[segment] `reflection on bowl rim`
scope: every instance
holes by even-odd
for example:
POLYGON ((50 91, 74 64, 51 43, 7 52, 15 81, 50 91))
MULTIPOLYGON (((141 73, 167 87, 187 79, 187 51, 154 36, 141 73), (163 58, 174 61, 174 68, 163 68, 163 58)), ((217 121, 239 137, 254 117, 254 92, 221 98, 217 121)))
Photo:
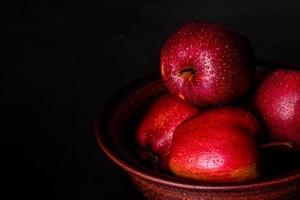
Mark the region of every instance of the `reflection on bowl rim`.
MULTIPOLYGON (((166 175, 153 173, 152 170, 145 167, 140 169, 138 167, 132 166, 127 163, 123 160, 105 144, 105 140, 101 132, 101 117, 103 113, 103 109, 102 112, 98 114, 95 123, 95 129, 97 141, 101 148, 108 157, 116 164, 127 172, 134 175, 156 183, 162 184, 183 189, 196 190, 224 191, 243 190, 253 190, 266 188, 273 187, 284 184, 291 184, 295 181, 300 181, 300 169, 285 174, 272 179, 262 180, 255 182, 225 185, 208 185, 185 182, 180 182, 180 180, 174 180, 170 177, 166 175)), ((131 89, 135 85, 137 85, 145 80, 145 78, 155 74, 156 73, 151 74, 143 77, 132 82, 126 86, 116 92, 105 105, 107 105, 113 100, 120 96, 124 97, 124 93, 122 96, 122 91, 127 91, 131 89)), ((107 108, 108 106, 103 107, 107 108)))

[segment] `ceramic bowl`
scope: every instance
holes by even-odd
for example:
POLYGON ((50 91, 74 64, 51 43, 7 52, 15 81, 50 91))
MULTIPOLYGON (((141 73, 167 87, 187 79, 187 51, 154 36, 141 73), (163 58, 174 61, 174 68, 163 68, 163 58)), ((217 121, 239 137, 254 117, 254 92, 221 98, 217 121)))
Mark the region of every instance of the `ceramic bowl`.
POLYGON ((262 178, 253 182, 236 184, 210 184, 199 182, 194 182, 176 177, 172 175, 159 172, 149 167, 138 158, 137 153, 137 147, 135 141, 135 133, 137 125, 141 119, 143 114, 156 98, 167 91, 158 72, 147 75, 131 83, 116 94, 107 103, 97 119, 95 125, 97 141, 102 149, 109 158, 122 169, 126 171, 137 189, 143 193, 149 200, 250 200, 300 200, 300 154, 292 156, 289 154, 280 156, 276 153, 270 153, 269 158, 273 158, 282 157, 282 160, 273 160, 267 169, 268 173, 262 178))

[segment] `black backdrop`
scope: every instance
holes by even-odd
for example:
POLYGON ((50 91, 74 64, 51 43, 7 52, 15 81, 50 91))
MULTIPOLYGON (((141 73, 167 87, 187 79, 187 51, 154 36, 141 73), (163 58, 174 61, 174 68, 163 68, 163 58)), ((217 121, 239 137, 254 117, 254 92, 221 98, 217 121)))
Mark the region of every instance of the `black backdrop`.
POLYGON ((294 0, 276 1, 272 0, 250 1, 195 0, 153 1, 124 0, 96 1, 60 1, 18 0, 9 1, 9 5, 2 6, 4 15, 2 43, 3 54, 1 69, 2 113, 3 117, 1 147, 3 154, 1 164, 3 168, 1 181, 7 186, 2 190, 9 194, 10 199, 17 196, 41 199, 121 199, 144 199, 131 184, 126 175, 107 159, 97 145, 92 124, 97 112, 112 94, 127 83, 151 71, 158 69, 160 48, 167 37, 179 25, 189 20, 198 19, 218 21, 234 27, 247 35, 252 43, 258 58, 262 58, 288 64, 300 64, 300 2, 294 0))

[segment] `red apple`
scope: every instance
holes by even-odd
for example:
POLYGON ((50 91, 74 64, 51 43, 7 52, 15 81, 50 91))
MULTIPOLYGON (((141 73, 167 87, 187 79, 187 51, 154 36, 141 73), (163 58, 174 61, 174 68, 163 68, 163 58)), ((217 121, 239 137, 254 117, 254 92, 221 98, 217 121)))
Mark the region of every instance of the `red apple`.
POLYGON ((162 48, 161 53, 160 67, 163 80, 170 91, 174 94, 197 105, 203 106, 230 103, 244 97, 254 80, 255 72, 254 53, 250 44, 245 36, 234 30, 219 24, 208 22, 193 22, 184 25, 171 35, 162 48))
POLYGON ((300 71, 288 69, 277 69, 270 73, 260 85, 256 94, 255 101, 256 108, 258 112, 268 131, 268 135, 272 141, 291 141, 295 142, 295 148, 300 150, 300 71))
POLYGON ((238 106, 239 106, 249 111, 250 112, 255 113, 255 96, 257 88, 264 80, 271 71, 270 68, 267 68, 258 66, 256 69, 255 78, 253 85, 253 86, 250 91, 246 98, 239 102, 238 106))
POLYGON ((167 94, 162 96, 157 100, 153 104, 143 118, 137 130, 136 135, 137 142, 140 148, 151 150, 149 151, 159 156, 165 156, 169 151, 172 141, 173 134, 178 125, 187 119, 194 115, 198 113, 198 109, 192 105, 180 99, 169 94, 167 94))
POLYGON ((255 116, 251 113, 242 108, 238 107, 220 107, 222 108, 211 109, 201 115, 201 121, 203 121, 196 126, 203 126, 208 127, 212 126, 219 125, 239 127, 243 129, 247 129, 248 130, 252 133, 258 138, 262 136, 262 130, 255 116))
POLYGON ((225 107, 207 111, 195 117, 189 119, 180 125, 176 130, 174 134, 173 141, 169 157, 169 166, 172 172, 178 176, 197 180, 220 183, 227 182, 242 182, 256 179, 259 175, 259 161, 256 141, 256 137, 260 129, 258 123, 251 114, 238 108, 227 108, 225 107))

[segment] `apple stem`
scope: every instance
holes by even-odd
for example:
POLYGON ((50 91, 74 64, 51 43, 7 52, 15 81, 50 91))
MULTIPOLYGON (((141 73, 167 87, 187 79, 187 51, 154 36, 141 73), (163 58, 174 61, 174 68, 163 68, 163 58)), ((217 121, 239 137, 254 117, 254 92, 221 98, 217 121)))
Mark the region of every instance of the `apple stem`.
POLYGON ((182 76, 187 78, 191 78, 195 73, 195 69, 192 67, 188 67, 181 69, 179 73, 179 76, 182 76))
POLYGON ((295 144, 295 143, 291 141, 287 142, 282 142, 278 141, 280 142, 273 142, 267 143, 260 145, 261 150, 262 149, 266 149, 276 147, 287 147, 285 148, 290 149, 294 148, 295 144))

